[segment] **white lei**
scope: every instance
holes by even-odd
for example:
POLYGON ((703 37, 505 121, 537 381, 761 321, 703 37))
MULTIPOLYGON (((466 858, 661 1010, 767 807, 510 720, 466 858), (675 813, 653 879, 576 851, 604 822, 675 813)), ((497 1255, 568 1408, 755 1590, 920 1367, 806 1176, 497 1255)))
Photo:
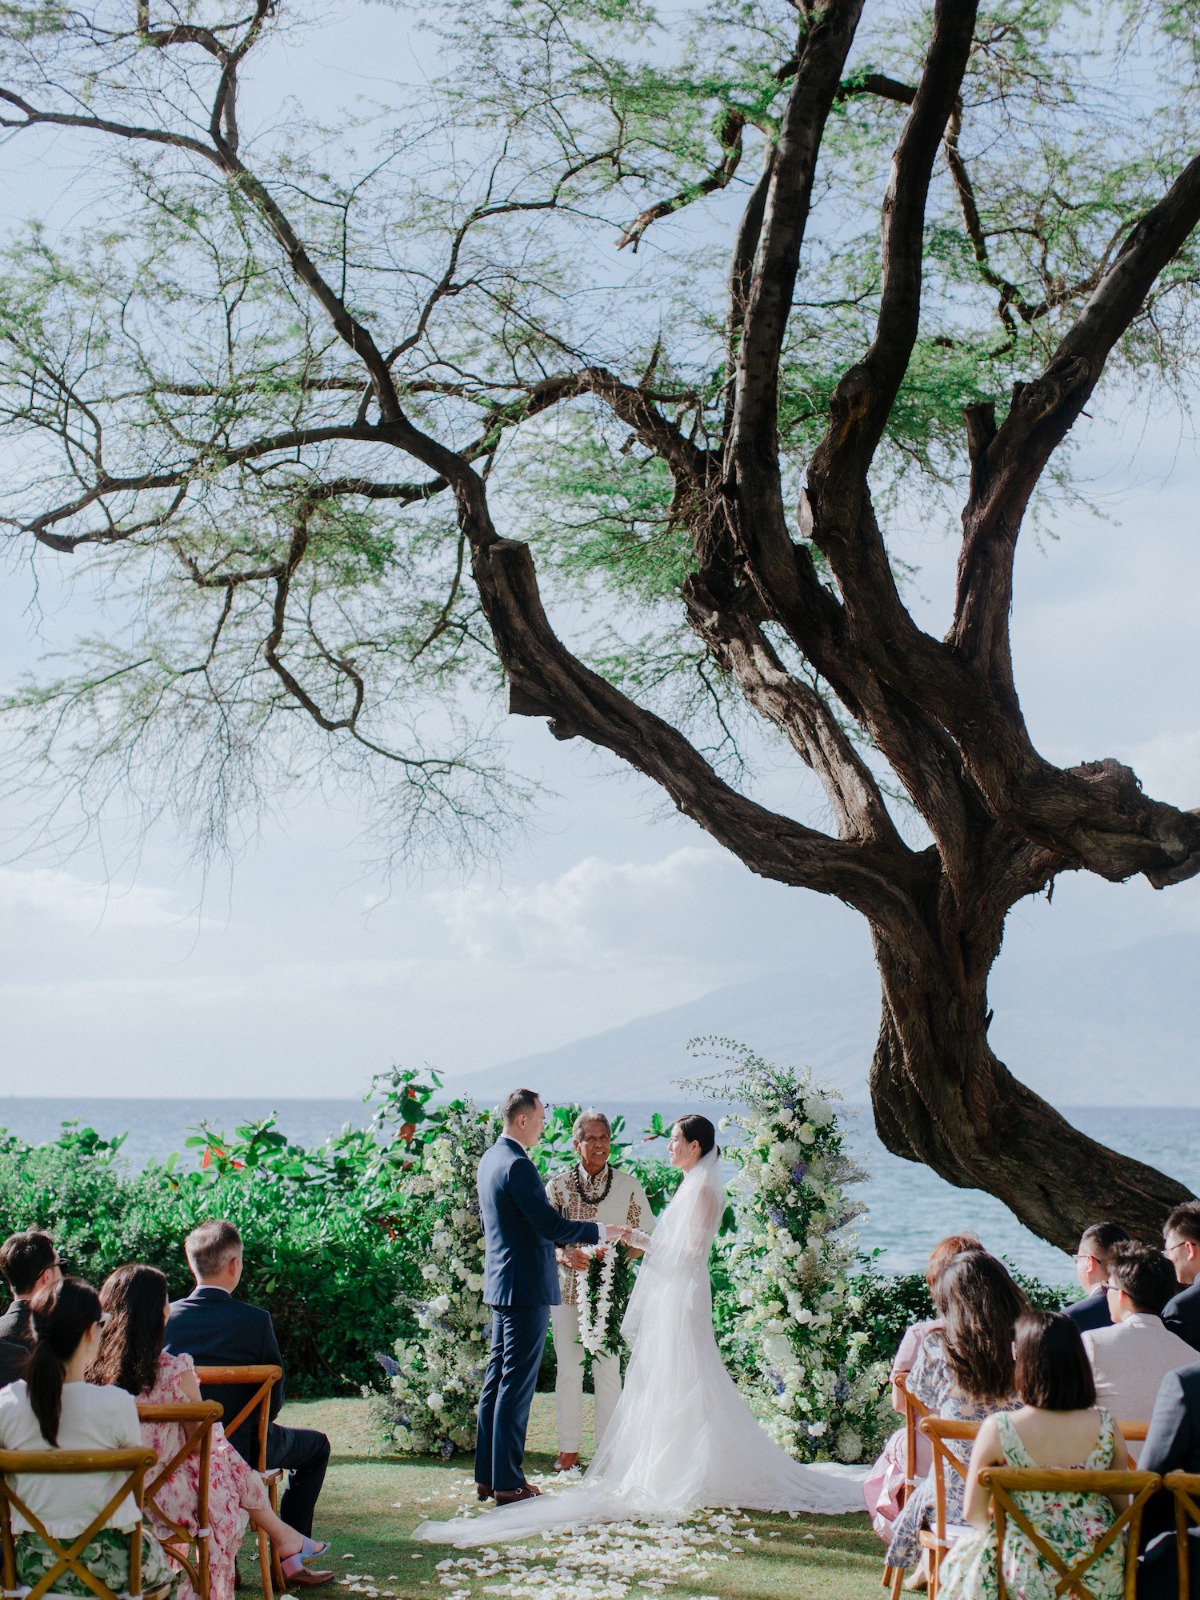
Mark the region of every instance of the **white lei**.
POLYGON ((618 1247, 610 1244, 607 1248, 599 1246, 584 1247, 590 1259, 603 1249, 598 1286, 593 1304, 588 1267, 579 1271, 576 1297, 581 1345, 594 1357, 608 1352, 606 1341, 618 1247))

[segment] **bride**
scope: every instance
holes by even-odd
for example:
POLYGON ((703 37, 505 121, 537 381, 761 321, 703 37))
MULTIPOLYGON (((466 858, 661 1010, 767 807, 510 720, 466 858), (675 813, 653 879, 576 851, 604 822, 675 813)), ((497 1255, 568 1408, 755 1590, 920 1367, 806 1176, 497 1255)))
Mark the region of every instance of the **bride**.
POLYGON ((709 1254, 725 1208, 713 1124, 703 1116, 688 1114, 674 1123, 668 1154, 685 1175, 651 1238, 634 1231, 629 1243, 646 1251, 621 1329, 631 1353, 623 1392, 603 1441, 582 1481, 561 1491, 497 1508, 475 1517, 422 1524, 413 1538, 465 1547, 522 1539, 556 1526, 677 1516, 699 1507, 732 1506, 764 1510, 844 1513, 863 1510, 861 1483, 868 1469, 835 1464, 801 1465, 779 1448, 754 1420, 720 1358, 713 1331, 709 1254))

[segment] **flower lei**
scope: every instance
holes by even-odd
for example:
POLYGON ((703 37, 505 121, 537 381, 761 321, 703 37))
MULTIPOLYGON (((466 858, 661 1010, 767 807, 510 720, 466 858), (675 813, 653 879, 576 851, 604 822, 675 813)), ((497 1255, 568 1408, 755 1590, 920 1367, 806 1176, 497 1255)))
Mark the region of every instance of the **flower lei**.
POLYGON ((618 1329, 614 1327, 614 1291, 619 1267, 623 1265, 624 1245, 583 1247, 589 1258, 587 1269, 577 1269, 578 1281, 576 1299, 581 1344, 591 1357, 619 1354, 618 1329))

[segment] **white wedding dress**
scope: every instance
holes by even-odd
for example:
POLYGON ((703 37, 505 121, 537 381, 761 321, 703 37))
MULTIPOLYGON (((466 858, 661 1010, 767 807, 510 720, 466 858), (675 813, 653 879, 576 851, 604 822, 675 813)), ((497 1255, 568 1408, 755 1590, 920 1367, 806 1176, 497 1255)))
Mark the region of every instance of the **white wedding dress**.
POLYGON ((869 1467, 832 1464, 800 1465, 773 1442, 752 1416, 720 1358, 713 1331, 709 1255, 725 1205, 715 1149, 688 1171, 649 1242, 621 1329, 631 1351, 623 1392, 603 1442, 582 1481, 556 1492, 447 1522, 427 1522, 414 1531, 414 1539, 465 1547, 524 1539, 555 1527, 679 1516, 700 1507, 731 1506, 764 1510, 838 1514, 864 1510, 861 1487, 869 1467))

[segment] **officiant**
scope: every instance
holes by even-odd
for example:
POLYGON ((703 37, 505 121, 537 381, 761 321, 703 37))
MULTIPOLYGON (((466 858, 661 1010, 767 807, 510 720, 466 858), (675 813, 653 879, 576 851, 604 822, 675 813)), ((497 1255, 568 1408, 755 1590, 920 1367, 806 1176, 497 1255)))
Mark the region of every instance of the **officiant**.
MULTIPOLYGON (((649 1234, 655 1221, 642 1185, 634 1175, 610 1164, 612 1129, 607 1115, 591 1107, 576 1118, 572 1131, 572 1145, 578 1159, 574 1165, 549 1177, 546 1187, 549 1203, 567 1219, 633 1227, 649 1234)), ((586 1251, 571 1247, 557 1248, 562 1304, 550 1308, 557 1367, 556 1390, 557 1457, 555 1471, 567 1471, 578 1465, 582 1440, 584 1355, 579 1323, 579 1297, 591 1257, 586 1251)), ((598 1447, 621 1395, 620 1355, 607 1352, 593 1355, 592 1368, 595 1399, 595 1439, 598 1447)))

